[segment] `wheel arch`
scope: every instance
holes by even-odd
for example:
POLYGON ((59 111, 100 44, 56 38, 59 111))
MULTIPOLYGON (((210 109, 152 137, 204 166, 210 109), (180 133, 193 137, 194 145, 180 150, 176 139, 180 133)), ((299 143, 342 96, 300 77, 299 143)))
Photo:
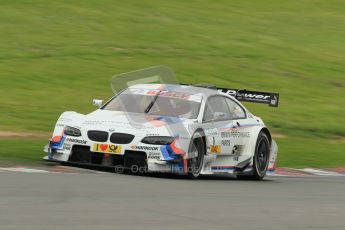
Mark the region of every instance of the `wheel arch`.
POLYGON ((246 142, 246 146, 245 155, 252 156, 254 156, 257 140, 260 133, 263 132, 268 138, 270 145, 272 142, 272 137, 270 132, 268 128, 264 126, 256 126, 252 128, 250 132, 250 137, 248 141, 246 142))
POLYGON ((258 134, 258 136, 260 132, 262 132, 266 134, 269 140, 270 145, 272 142, 272 137, 270 132, 267 127, 263 127, 265 128, 262 128, 258 134))

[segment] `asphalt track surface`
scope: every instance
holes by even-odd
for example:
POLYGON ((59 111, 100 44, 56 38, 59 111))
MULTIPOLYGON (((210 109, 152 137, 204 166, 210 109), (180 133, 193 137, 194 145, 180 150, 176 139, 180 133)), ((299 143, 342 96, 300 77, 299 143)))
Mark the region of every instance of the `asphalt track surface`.
POLYGON ((0 229, 46 229, 144 229, 148 230, 155 229, 279 229, 345 229, 345 177, 270 177, 263 181, 241 181, 227 177, 209 177, 196 180, 190 180, 179 177, 165 176, 145 176, 125 175, 109 173, 98 174, 94 173, 79 173, 73 174, 57 173, 45 174, 36 173, 0 172, 0 229))

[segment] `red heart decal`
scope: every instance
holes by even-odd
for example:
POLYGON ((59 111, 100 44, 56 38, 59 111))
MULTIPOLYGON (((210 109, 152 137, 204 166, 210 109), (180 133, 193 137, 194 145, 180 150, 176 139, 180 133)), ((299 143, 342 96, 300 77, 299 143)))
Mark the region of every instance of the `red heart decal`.
POLYGON ((108 149, 108 145, 106 144, 102 144, 101 143, 100 148, 102 151, 106 151, 108 149))

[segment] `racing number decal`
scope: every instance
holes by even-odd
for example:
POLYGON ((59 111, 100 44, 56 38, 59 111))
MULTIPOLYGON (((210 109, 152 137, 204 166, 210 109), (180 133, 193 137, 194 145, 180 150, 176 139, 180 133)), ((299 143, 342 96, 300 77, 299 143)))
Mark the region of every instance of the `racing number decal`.
POLYGON ((116 154, 120 154, 121 152, 121 146, 119 145, 103 144, 98 144, 97 143, 93 144, 93 146, 92 151, 95 152, 112 153, 116 154))
POLYGON ((220 153, 221 151, 221 146, 219 145, 210 145, 210 151, 213 153, 220 153))

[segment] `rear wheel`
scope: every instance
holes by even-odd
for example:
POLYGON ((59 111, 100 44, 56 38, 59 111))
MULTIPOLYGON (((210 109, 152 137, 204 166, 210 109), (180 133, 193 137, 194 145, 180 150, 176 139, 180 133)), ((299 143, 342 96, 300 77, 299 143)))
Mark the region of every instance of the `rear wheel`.
POLYGON ((265 177, 268 166, 269 161, 270 149, 270 144, 269 140, 267 136, 264 132, 260 132, 257 141, 255 150, 255 154, 253 158, 253 175, 238 175, 237 178, 242 179, 262 180, 265 177))
POLYGON ((191 153, 192 157, 188 159, 188 176, 193 179, 197 178, 199 176, 203 166, 203 163, 205 151, 205 145, 202 137, 200 136, 202 135, 196 135, 193 140, 190 153, 191 153))

